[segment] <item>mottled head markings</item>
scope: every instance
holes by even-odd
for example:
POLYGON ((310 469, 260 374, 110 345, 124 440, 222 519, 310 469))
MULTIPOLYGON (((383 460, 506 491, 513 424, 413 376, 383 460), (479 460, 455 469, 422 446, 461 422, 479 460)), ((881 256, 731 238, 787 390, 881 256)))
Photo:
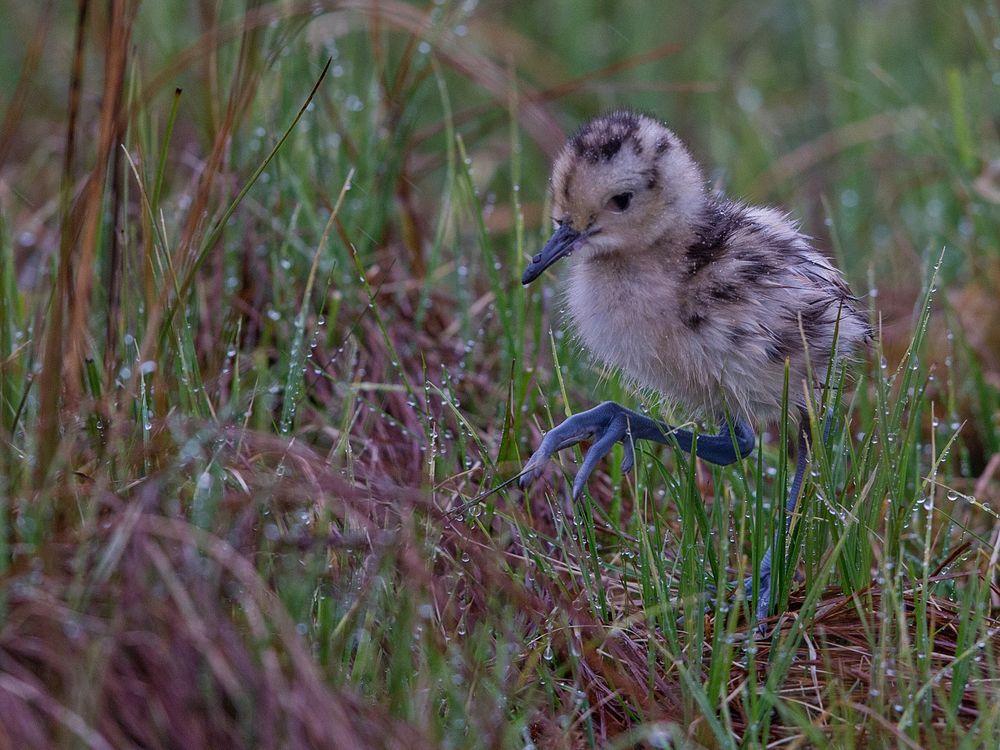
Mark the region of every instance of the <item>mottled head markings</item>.
POLYGON ((616 112, 592 121, 579 130, 570 141, 577 155, 591 163, 611 160, 627 141, 631 141, 637 154, 641 153, 642 147, 634 137, 640 126, 639 118, 632 112, 616 112))

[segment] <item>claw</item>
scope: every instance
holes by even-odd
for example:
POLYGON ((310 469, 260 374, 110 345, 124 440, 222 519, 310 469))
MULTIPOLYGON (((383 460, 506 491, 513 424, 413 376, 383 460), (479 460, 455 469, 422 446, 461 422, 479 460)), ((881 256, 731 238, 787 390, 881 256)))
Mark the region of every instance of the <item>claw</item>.
POLYGON ((525 489, 540 476, 551 454, 543 450, 544 442, 542 447, 534 452, 525 465, 521 476, 518 482, 520 489, 525 489))
POLYGON ((621 470, 623 474, 629 472, 633 469, 635 462, 634 447, 632 439, 627 439, 623 441, 624 455, 621 465, 621 470))
POLYGON ((597 465, 612 449, 615 443, 623 439, 626 431, 625 425, 626 421, 620 417, 615 417, 609 422, 600 438, 590 448, 585 455, 583 464, 577 474, 573 488, 573 498, 577 499, 582 492, 587 480, 597 465))
POLYGON ((749 634, 758 638, 765 638, 768 632, 767 613, 762 614, 758 613, 757 621, 755 626, 749 634))
POLYGON ((518 481, 518 485, 522 490, 527 489, 530 484, 537 478, 541 471, 540 467, 534 467, 530 461, 525 466, 522 474, 518 481))

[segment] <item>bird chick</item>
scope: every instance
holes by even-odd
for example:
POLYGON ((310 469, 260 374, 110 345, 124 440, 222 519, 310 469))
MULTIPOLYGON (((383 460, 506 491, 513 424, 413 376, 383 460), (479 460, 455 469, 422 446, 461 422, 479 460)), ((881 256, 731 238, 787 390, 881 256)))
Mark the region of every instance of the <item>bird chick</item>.
MULTIPOLYGON (((573 496, 578 498, 596 464, 619 441, 625 445, 624 470, 633 467, 635 439, 673 444, 721 466, 748 456, 757 441, 752 424, 781 417, 786 365, 789 372, 788 400, 800 417, 798 467, 789 492, 788 511, 794 510, 806 465, 810 434, 807 403, 822 385, 822 378, 870 336, 870 327, 838 270, 818 252, 787 215, 772 208, 745 205, 709 191, 700 169, 676 135, 656 119, 630 112, 613 112, 587 123, 569 140, 554 163, 551 180, 555 233, 525 269, 522 281, 526 286, 559 259, 572 255, 565 292, 566 308, 577 337, 596 359, 621 371, 633 385, 660 393, 692 414, 720 424, 719 434, 697 436, 610 402, 571 417, 548 433, 526 465, 520 484, 528 486, 555 452, 585 440, 594 440, 574 481, 573 496)), ((771 550, 760 563, 759 618, 768 613, 771 550)))

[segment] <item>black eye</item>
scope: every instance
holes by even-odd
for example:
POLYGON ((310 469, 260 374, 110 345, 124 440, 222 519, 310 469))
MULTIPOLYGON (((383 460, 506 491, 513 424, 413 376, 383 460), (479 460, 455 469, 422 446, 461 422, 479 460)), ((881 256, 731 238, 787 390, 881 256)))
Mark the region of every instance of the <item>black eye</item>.
POLYGON ((608 203, 608 208, 619 212, 623 212, 627 210, 631 202, 633 196, 633 192, 625 192, 613 196, 608 203))

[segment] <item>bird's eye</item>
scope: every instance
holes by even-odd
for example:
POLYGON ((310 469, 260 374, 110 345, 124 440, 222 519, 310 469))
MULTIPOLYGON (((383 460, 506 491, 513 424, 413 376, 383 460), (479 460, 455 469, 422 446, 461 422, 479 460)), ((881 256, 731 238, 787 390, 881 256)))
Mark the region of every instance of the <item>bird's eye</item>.
POLYGON ((629 207, 633 196, 633 192, 625 192, 613 196, 608 202, 607 207, 610 210, 618 212, 625 212, 629 207))

